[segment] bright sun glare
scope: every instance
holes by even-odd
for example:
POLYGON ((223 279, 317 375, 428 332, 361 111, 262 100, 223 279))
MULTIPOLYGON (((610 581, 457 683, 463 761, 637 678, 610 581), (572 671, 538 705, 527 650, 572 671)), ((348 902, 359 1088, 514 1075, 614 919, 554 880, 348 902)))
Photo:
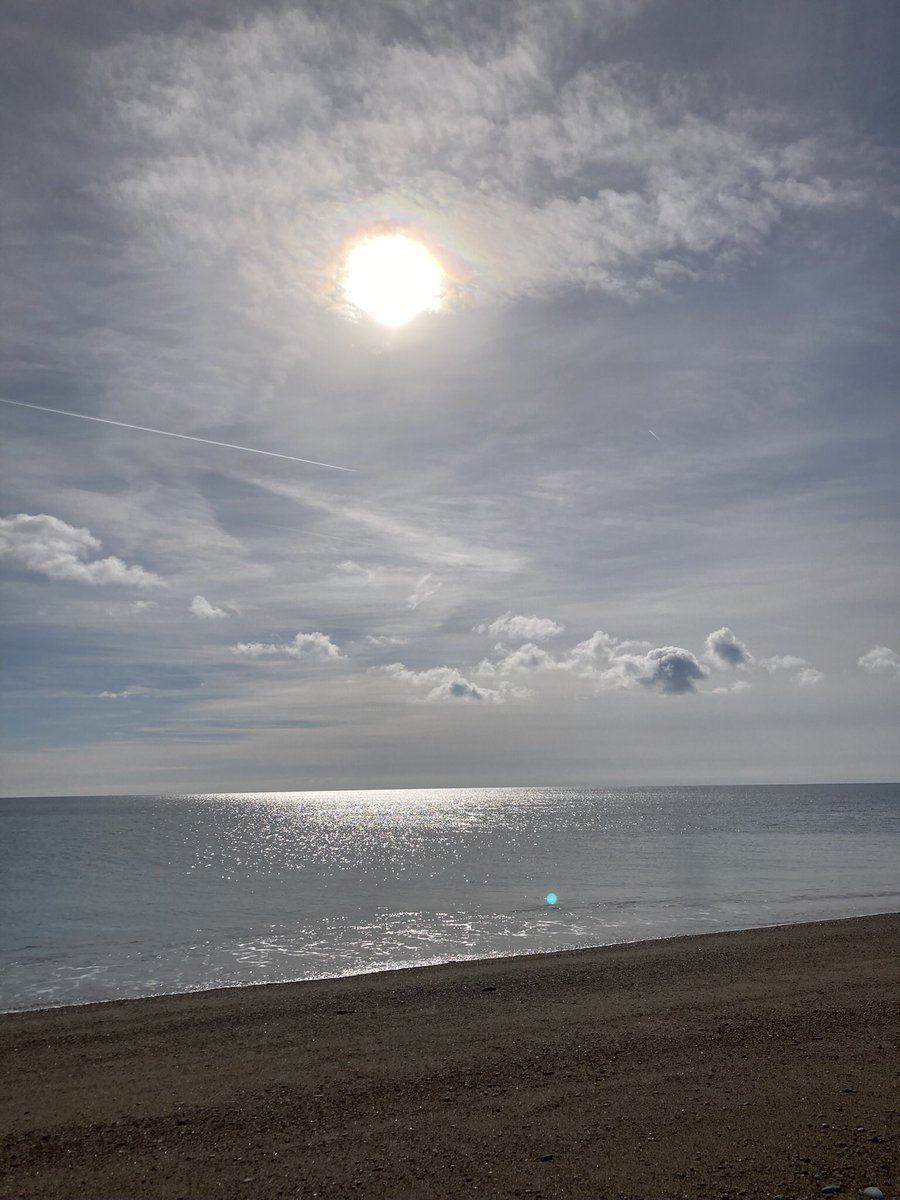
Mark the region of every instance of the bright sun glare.
POLYGON ((345 294, 350 303, 380 323, 392 327, 402 326, 422 312, 436 310, 440 305, 442 274, 440 266, 424 245, 402 234, 386 234, 368 239, 357 244, 348 254, 344 284, 345 294))

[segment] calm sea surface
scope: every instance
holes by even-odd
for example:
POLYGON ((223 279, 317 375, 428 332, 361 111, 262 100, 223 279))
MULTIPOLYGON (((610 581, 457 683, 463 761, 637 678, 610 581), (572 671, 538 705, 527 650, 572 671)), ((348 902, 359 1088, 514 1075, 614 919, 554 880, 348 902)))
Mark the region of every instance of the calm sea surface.
POLYGON ((900 910, 900 784, 588 790, 535 788, 16 799, 0 800, 0 1010, 24 1009, 241 984, 317 978, 458 959, 532 953, 675 935, 900 910))

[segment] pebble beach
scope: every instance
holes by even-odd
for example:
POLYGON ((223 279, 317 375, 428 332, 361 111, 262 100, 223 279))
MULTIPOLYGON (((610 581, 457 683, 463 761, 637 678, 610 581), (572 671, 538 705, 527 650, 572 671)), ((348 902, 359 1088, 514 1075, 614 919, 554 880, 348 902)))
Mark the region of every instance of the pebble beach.
POLYGON ((0 1020, 3 1066, 1 1195, 9 1198, 176 1197, 616 1197, 631 1200, 845 1196, 895 1197, 900 1187, 900 914, 682 938, 547 955, 464 963, 313 982, 243 988, 3 1015, 0 1020))

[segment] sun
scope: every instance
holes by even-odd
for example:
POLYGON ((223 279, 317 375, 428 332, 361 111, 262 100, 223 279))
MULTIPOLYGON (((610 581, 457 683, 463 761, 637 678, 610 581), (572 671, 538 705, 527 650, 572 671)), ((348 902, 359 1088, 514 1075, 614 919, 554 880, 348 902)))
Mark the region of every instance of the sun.
POLYGON ((383 325, 397 327, 404 325, 422 312, 437 310, 440 306, 443 274, 440 265, 423 244, 403 234, 384 234, 371 237, 357 243, 347 256, 344 280, 345 297, 352 305, 383 325))

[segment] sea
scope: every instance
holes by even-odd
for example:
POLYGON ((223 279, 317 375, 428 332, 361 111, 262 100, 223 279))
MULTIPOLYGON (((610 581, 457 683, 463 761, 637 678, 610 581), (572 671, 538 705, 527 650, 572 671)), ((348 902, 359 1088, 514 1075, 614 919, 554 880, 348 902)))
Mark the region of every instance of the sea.
POLYGON ((900 784, 686 787, 589 789, 533 787, 24 798, 0 799, 0 1012, 244 985, 340 976, 458 960, 491 958, 900 910, 900 784))

